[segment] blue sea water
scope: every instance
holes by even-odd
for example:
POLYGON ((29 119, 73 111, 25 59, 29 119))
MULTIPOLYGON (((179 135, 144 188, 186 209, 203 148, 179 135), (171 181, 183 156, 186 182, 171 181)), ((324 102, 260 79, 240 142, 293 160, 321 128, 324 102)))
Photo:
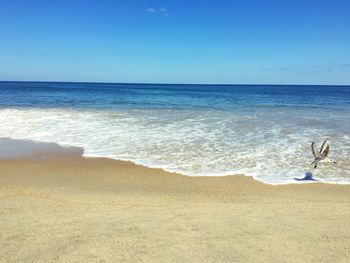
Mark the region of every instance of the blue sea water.
POLYGON ((209 175, 247 174, 262 182, 274 184, 298 182, 295 178, 301 178, 310 171, 318 181, 340 183, 350 183, 350 86, 254 85, 180 85, 146 84, 60 83, 30 82, 0 82, 0 137, 56 142, 65 145, 84 147, 86 156, 98 156, 126 160, 152 167, 159 167, 166 170, 192 176, 209 175), (320 145, 325 138, 330 138, 331 144, 330 157, 338 161, 337 165, 321 164, 317 170, 309 166, 313 159, 309 145, 314 140, 320 145))

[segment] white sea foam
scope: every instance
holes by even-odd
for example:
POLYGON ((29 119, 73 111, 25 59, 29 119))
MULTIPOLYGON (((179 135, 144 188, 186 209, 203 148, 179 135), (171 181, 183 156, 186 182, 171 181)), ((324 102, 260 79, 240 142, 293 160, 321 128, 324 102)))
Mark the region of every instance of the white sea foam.
POLYGON ((338 114, 327 114, 298 111, 267 109, 260 111, 240 112, 213 110, 169 110, 165 109, 123 110, 113 111, 99 110, 33 109, 0 109, 0 137, 10 137, 16 139, 28 139, 81 147, 85 148, 85 156, 99 156, 131 161, 151 167, 157 167, 191 176, 242 174, 249 175, 260 181, 271 184, 298 183, 294 178, 302 178, 307 172, 311 172, 317 180, 330 183, 350 183, 350 144, 349 137, 350 125, 345 121, 350 119, 349 112, 338 114), (314 169, 309 166, 313 159, 310 148, 311 141, 317 140, 320 144, 325 137, 331 138, 331 156, 338 160, 338 165, 320 165, 320 169, 314 169))

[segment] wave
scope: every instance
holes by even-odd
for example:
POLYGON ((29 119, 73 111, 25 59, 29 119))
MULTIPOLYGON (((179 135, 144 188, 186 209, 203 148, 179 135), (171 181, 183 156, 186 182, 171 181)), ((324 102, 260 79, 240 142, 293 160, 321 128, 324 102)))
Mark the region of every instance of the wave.
POLYGON ((102 157, 131 161, 138 164, 191 176, 221 176, 235 174, 243 174, 251 176, 255 179, 268 184, 301 183, 294 178, 303 178, 306 173, 311 172, 318 181, 330 183, 350 183, 350 173, 349 160, 350 144, 347 133, 346 120, 350 117, 347 112, 330 116, 320 112, 286 110, 277 112, 273 109, 265 109, 261 111, 225 111, 213 109, 194 110, 146 109, 105 110, 77 109, 44 109, 40 108, 22 109, 0 109, 0 137, 10 137, 16 139, 28 139, 47 142, 54 142, 64 145, 83 147, 85 156, 102 157), (314 140, 321 142, 324 137, 331 137, 331 156, 338 160, 339 166, 323 165, 318 169, 311 169, 310 164, 313 159, 310 149, 310 144, 314 140), (340 122, 342 129, 338 129, 340 122))

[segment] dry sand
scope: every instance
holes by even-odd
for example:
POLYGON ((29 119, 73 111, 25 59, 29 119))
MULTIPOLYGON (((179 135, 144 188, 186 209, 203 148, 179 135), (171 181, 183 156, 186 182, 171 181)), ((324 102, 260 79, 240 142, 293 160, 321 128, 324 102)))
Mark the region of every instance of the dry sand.
POLYGON ((350 186, 341 185, 311 184, 276 186, 265 185, 243 176, 211 177, 187 177, 116 160, 72 157, 41 160, 18 159, 0 160, 0 262, 350 262, 350 186))

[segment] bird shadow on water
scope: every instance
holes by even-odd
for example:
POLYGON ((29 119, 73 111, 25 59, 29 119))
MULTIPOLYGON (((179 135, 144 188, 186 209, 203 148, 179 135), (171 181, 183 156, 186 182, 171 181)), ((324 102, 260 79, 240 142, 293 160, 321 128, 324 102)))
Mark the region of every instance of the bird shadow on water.
POLYGON ((302 178, 293 178, 297 181, 319 181, 313 178, 313 174, 310 172, 306 172, 304 177, 302 178))

